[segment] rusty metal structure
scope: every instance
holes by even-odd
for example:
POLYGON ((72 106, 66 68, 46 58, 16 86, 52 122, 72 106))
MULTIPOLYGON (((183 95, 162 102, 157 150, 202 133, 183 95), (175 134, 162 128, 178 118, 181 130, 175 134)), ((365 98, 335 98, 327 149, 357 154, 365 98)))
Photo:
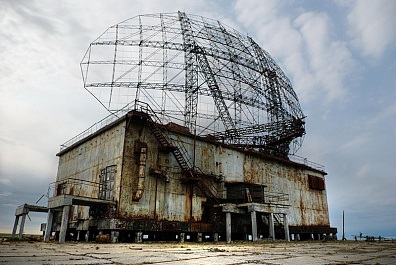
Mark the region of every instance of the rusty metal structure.
POLYGON ((299 149, 304 133, 304 116, 295 93, 288 78, 267 52, 260 47, 251 37, 242 34, 218 21, 179 12, 170 14, 141 15, 122 22, 111 27, 91 43, 81 63, 85 88, 93 95, 110 111, 116 113, 122 109, 127 111, 135 108, 134 102, 138 101, 147 102, 163 121, 181 123, 197 136, 207 136, 234 146, 261 150, 285 157, 299 149))
POLYGON ((92 240, 96 235, 107 234, 112 242, 141 242, 145 240, 185 240, 208 241, 248 239, 255 241, 263 238, 300 239, 320 239, 337 233, 336 228, 330 227, 325 184, 325 172, 323 166, 304 160, 298 161, 290 155, 300 147, 305 132, 303 113, 289 80, 269 55, 252 39, 217 21, 179 12, 170 14, 158 14, 138 16, 112 26, 91 44, 81 63, 84 86, 111 114, 61 146, 57 179, 49 188, 48 218, 45 240, 55 231, 60 242, 67 240, 92 240))

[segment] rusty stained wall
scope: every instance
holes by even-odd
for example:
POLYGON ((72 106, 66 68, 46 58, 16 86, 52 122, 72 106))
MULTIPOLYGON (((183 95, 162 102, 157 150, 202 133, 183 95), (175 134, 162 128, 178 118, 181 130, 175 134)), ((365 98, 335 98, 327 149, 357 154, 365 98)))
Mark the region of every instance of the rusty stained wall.
POLYGON ((158 142, 144 122, 137 119, 131 119, 126 130, 123 167, 120 190, 120 198, 118 206, 118 218, 125 219, 149 219, 175 221, 200 221, 202 214, 202 202, 207 199, 196 195, 196 190, 189 185, 181 182, 182 177, 180 168, 174 156, 171 152, 166 152, 160 149, 158 142), (132 200, 135 193, 138 181, 138 173, 140 150, 141 146, 147 146, 147 157, 145 169, 144 189, 142 197, 137 201, 132 200), (153 169, 164 173, 164 176, 159 176, 152 173, 153 169))
MULTIPOLYGON (((213 173, 223 175, 225 182, 244 182, 267 185, 266 191, 271 192, 276 192, 289 194, 290 208, 289 221, 289 225, 294 226, 330 226, 326 191, 310 189, 308 183, 308 175, 324 178, 324 174, 317 171, 266 159, 258 154, 244 152, 207 142, 201 141, 196 141, 196 165, 201 168, 204 172, 209 174, 213 173)), ((193 139, 185 136, 180 136, 184 143, 188 144, 187 149, 192 151, 193 147, 193 139)), ((217 184, 219 197, 225 198, 225 188, 222 184, 217 184)))
MULTIPOLYGON (((120 187, 120 181, 122 158, 122 152, 124 144, 125 126, 125 121, 111 128, 103 133, 99 134, 94 137, 59 155, 59 164, 58 168, 57 181, 69 178, 84 180, 99 183, 100 170, 108 166, 117 165, 117 169, 115 179, 115 187, 120 187)), ((99 190, 99 185, 86 185, 76 185, 67 190, 67 194, 85 197, 98 198, 99 190)), ((75 221, 79 219, 89 219, 89 207, 81 206, 73 206, 71 210, 70 221, 75 221)), ((119 189, 115 188, 113 192, 115 198, 117 201, 119 189)))
MULTIPOLYGON (((117 172, 115 178, 114 196, 117 201, 117 218, 126 219, 148 219, 178 221, 200 221, 203 213, 203 203, 206 199, 198 189, 182 182, 183 177, 173 153, 161 151, 157 140, 143 121, 128 118, 116 126, 102 133, 61 155, 58 172, 58 180, 66 178, 75 178, 99 182, 100 169, 110 165, 117 165, 117 172), (147 147, 147 157, 145 170, 144 189, 142 197, 137 201, 133 201, 133 196, 136 192, 139 166, 139 151, 141 146, 147 147), (167 178, 153 174, 153 170, 162 171, 167 178)), ((195 151, 195 164, 208 174, 223 175, 226 182, 246 182, 266 185, 269 192, 280 192, 289 194, 291 207, 289 217, 289 225, 294 226, 329 225, 329 221, 326 191, 308 189, 308 174, 320 177, 325 177, 321 173, 267 159, 258 155, 229 148, 197 139, 195 151)), ((194 138, 190 136, 173 132, 171 138, 177 139, 183 143, 192 158, 194 149, 194 138)), ((73 207, 73 220, 89 218, 88 207, 73 207)), ((213 182, 218 192, 218 197, 226 199, 226 189, 223 183, 213 182)), ((92 192, 97 194, 97 191, 86 191, 92 192)))

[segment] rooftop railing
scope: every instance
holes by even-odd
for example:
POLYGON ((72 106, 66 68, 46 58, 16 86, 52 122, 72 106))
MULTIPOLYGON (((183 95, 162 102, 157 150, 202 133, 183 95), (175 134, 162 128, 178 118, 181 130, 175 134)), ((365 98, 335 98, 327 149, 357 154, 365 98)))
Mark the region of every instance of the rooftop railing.
POLYGON ((310 167, 324 172, 325 171, 325 167, 323 165, 310 161, 306 158, 300 156, 294 155, 289 155, 289 159, 294 162, 305 165, 310 167))

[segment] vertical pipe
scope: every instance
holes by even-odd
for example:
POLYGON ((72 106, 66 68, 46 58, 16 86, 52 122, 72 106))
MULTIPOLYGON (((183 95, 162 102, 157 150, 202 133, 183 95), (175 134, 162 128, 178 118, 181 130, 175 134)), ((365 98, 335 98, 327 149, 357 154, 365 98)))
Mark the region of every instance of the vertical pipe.
POLYGON ((19 215, 16 215, 15 218, 14 225, 12 233, 12 238, 15 238, 16 236, 17 227, 19 222, 19 215))
POLYGON ((138 181, 137 190, 133 198, 134 201, 139 201, 143 194, 144 190, 145 170, 146 166, 147 154, 147 148, 143 147, 140 150, 139 169, 138 181))
POLYGON ((227 243, 230 243, 231 241, 231 212, 226 212, 226 239, 227 243))
POLYGON ((158 191, 158 177, 156 177, 155 186, 154 207, 154 219, 157 220, 157 199, 158 195, 157 197, 158 191))
POLYGON ((69 215, 70 205, 65 205, 63 208, 62 216, 61 227, 59 237, 59 243, 64 243, 66 238, 66 234, 68 225, 68 221, 69 215))

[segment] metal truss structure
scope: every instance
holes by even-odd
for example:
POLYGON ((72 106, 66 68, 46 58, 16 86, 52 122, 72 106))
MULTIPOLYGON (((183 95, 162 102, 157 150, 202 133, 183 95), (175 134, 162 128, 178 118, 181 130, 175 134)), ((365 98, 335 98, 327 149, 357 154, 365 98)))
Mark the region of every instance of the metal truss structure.
POLYGON ((173 122, 186 126, 192 134, 213 139, 242 148, 249 148, 284 157, 298 150, 302 143, 302 139, 305 133, 304 116, 297 97, 289 80, 268 53, 264 50, 250 37, 242 34, 218 21, 179 12, 177 13, 140 15, 110 27, 99 37, 91 43, 81 63, 84 86, 103 106, 116 115, 134 109, 135 102, 147 102, 164 123, 173 122))

